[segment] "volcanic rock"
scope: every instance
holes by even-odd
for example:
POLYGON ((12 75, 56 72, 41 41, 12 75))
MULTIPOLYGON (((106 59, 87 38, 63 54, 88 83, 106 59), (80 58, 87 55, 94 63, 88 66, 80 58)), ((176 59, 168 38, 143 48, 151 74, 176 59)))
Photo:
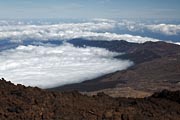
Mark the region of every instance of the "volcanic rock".
POLYGON ((3 120, 143 120, 147 119, 148 120, 179 120, 180 116, 180 102, 179 104, 180 96, 180 91, 173 91, 175 92, 165 90, 159 93, 155 93, 150 97, 138 99, 134 98, 113 98, 103 93, 99 93, 98 95, 91 96, 83 95, 76 91, 68 92, 53 92, 45 90, 42 90, 36 87, 26 87, 22 85, 15 85, 10 82, 6 82, 5 80, 0 80, 0 112, 0 119, 3 120))

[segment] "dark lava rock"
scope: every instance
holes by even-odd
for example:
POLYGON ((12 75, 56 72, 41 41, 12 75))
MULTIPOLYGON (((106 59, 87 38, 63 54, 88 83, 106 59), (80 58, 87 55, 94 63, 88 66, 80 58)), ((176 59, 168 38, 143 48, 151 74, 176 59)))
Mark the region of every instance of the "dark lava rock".
POLYGON ((179 101, 180 97, 180 91, 173 92, 165 90, 159 93, 156 93, 150 97, 146 98, 139 99, 131 98, 113 98, 103 93, 100 93, 96 96, 88 96, 78 93, 78 91, 66 92, 53 92, 40 89, 36 87, 26 87, 22 85, 15 85, 11 83, 4 80, 0 80, 0 120, 147 120, 179 120, 180 116, 180 105, 179 101))
POLYGON ((155 93, 151 96, 157 98, 163 98, 168 99, 172 101, 178 102, 180 105, 180 92, 177 91, 173 92, 173 93, 167 90, 164 90, 160 93, 155 93))

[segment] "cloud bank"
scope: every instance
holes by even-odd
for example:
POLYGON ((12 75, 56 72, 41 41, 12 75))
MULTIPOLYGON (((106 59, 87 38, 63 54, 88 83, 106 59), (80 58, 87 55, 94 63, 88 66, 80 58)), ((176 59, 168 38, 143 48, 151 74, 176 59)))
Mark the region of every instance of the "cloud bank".
POLYGON ((114 56, 119 55, 119 53, 111 52, 105 49, 90 47, 82 48, 78 48, 66 43, 60 46, 31 46, 33 45, 25 46, 20 46, 15 49, 5 50, 7 51, 0 52, 0 76, 2 76, 9 80, 10 80, 14 83, 18 84, 19 83, 28 86, 37 86, 41 88, 49 88, 58 86, 66 84, 81 82, 85 80, 91 79, 108 73, 114 72, 118 70, 123 70, 134 64, 130 61, 126 60, 118 60, 113 58, 114 56))
POLYGON ((154 32, 163 33, 161 34, 170 35, 176 35, 180 34, 180 25, 166 24, 158 24, 156 25, 146 25, 146 28, 154 32))
POLYGON ((0 40, 8 39, 14 42, 21 42, 25 40, 29 40, 29 39, 42 41, 47 40, 67 40, 77 38, 83 38, 93 40, 125 40, 129 42, 142 43, 146 42, 147 41, 161 41, 158 39, 148 37, 144 37, 136 35, 124 34, 119 34, 112 32, 115 29, 123 29, 123 27, 127 27, 128 30, 132 31, 136 31, 142 29, 148 29, 155 32, 160 32, 171 35, 178 34, 180 30, 179 25, 168 25, 164 24, 156 25, 151 25, 139 24, 135 22, 123 21, 118 22, 116 21, 104 19, 95 19, 90 22, 74 23, 70 23, 48 24, 37 24, 17 22, 17 23, 18 24, 5 22, 1 22, 0 26, 0 40))
POLYGON ((178 24, 168 24, 160 23, 162 24, 157 24, 151 23, 153 24, 147 23, 149 24, 142 22, 131 21, 125 20, 121 20, 123 21, 118 22, 118 28, 122 29, 126 29, 125 28, 130 31, 142 31, 146 30, 150 32, 158 33, 166 35, 180 35, 180 25, 178 24))
MULTIPOLYGON (((120 53, 111 52, 105 49, 99 48, 88 47, 84 48, 78 48, 66 43, 60 46, 56 46, 40 44, 42 46, 35 46, 31 45, 25 46, 20 46, 14 49, 4 50, 0 52, 0 76, 4 77, 10 80, 14 83, 18 83, 33 86, 37 86, 43 88, 49 88, 61 85, 80 82, 100 76, 109 73, 114 72, 118 70, 122 70, 127 68, 133 64, 131 61, 126 60, 124 61, 112 58, 120 53)), ((94 19, 90 21, 79 22, 75 23, 41 23, 36 24, 31 21, 31 22, 0 21, 0 41, 7 40, 13 42, 22 42, 28 40, 38 41, 36 42, 41 44, 41 41, 56 40, 70 40, 76 38, 82 38, 90 40, 125 40, 129 42, 139 43, 143 43, 147 41, 161 41, 158 39, 148 37, 144 37, 136 35, 124 34, 120 34, 113 31, 117 29, 120 30, 139 31, 148 30, 154 32, 161 33, 167 35, 180 35, 180 30, 179 25, 167 24, 147 24, 128 21, 117 21, 105 19, 94 19)), ((180 45, 180 42, 170 42, 176 44, 180 45)), ((10 44, 8 43, 4 44, 1 45, 10 44)))

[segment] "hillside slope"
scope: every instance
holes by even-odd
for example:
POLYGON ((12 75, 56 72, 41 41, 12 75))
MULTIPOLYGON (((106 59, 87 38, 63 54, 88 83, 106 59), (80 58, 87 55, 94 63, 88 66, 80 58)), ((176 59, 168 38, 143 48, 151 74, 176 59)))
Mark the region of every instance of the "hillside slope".
POLYGON ((83 119, 88 120, 146 120, 144 119, 153 120, 178 120, 180 117, 180 91, 171 92, 166 90, 159 93, 156 93, 150 97, 141 99, 129 98, 113 98, 108 96, 103 93, 100 93, 96 96, 89 96, 83 95, 75 91, 71 92, 52 92, 31 87, 26 87, 22 85, 15 85, 2 79, 0 82, 0 105, 1 103, 0 110, 0 119, 3 120, 37 120, 79 120, 83 119))
POLYGON ((123 41, 105 41, 107 42, 99 41, 92 41, 94 42, 88 41, 83 41, 78 44, 76 40, 73 44, 77 45, 82 47, 84 43, 84 45, 95 46, 104 48, 108 49, 112 51, 121 52, 127 52, 124 55, 116 56, 117 59, 128 59, 134 61, 135 65, 126 70, 122 71, 118 71, 95 79, 74 84, 62 86, 55 88, 49 89, 51 90, 60 91, 77 90, 91 95, 95 94, 99 92, 103 92, 114 97, 119 97, 117 96, 126 97, 143 97, 148 96, 155 92, 160 91, 164 89, 175 90, 179 90, 180 86, 180 46, 178 45, 162 42, 147 42, 142 44, 130 43, 123 41))

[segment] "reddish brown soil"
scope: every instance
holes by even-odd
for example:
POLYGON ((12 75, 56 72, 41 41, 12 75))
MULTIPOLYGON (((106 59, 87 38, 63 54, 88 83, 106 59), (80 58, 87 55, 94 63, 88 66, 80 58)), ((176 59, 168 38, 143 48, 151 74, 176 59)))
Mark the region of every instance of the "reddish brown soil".
POLYGON ((154 93, 151 97, 139 99, 131 98, 133 99, 127 98, 113 98, 106 95, 100 92, 97 96, 90 96, 82 95, 76 91, 72 92, 52 92, 31 87, 26 87, 22 85, 15 85, 11 83, 4 80, 0 80, 0 120, 179 120, 180 116, 180 91, 172 92, 165 90, 160 93, 154 93))

